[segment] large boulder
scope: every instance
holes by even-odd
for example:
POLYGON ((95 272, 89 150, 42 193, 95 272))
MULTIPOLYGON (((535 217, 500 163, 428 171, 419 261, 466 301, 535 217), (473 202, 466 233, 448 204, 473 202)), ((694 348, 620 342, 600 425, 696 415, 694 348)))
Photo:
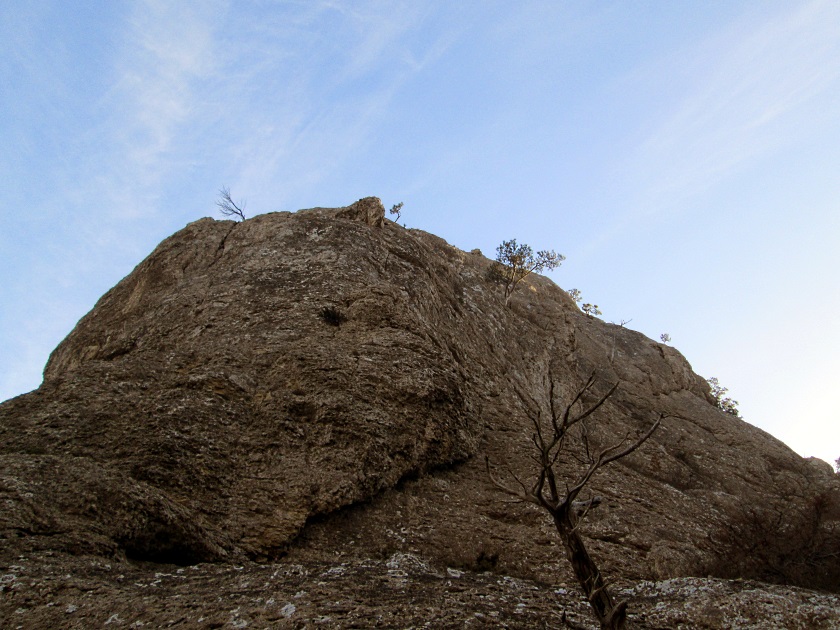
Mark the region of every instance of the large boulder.
MULTIPOLYGON (((503 474, 532 475, 531 416, 547 412, 550 379, 558 404, 569 400, 592 373, 601 392, 618 381, 619 389, 590 423, 591 439, 603 445, 644 429, 661 413, 667 418, 645 447, 594 477, 591 489, 606 500, 587 519, 583 530, 603 567, 624 578, 667 577, 738 571, 755 574, 774 564, 778 579, 835 586, 838 576, 817 560, 836 551, 839 485, 830 469, 812 465, 768 434, 716 408, 707 386, 679 352, 633 331, 583 315, 565 292, 544 277, 532 277, 518 288, 508 309, 483 255, 460 251, 434 236, 385 221, 381 201, 368 197, 348 207, 262 215, 240 223, 200 219, 166 240, 128 276, 104 296, 51 355, 40 389, 0 405, 0 539, 4 556, 50 550, 161 562, 321 557, 339 553, 360 558, 412 551, 436 563, 550 580, 567 572, 549 520, 536 509, 508 505, 488 481, 483 455, 503 474), (744 540, 768 557, 758 563, 746 556, 744 540)), ((573 476, 578 463, 572 456, 560 463, 562 471, 573 476)))

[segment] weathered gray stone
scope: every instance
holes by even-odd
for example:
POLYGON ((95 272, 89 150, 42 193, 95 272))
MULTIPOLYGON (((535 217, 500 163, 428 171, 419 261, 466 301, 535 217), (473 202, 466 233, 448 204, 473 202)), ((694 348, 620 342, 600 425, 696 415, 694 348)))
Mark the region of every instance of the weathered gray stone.
MULTIPOLYGON (((552 374, 558 398, 568 399, 593 371, 604 388, 619 380, 619 389, 590 426, 592 438, 604 444, 645 427, 660 413, 668 414, 661 428, 642 449, 594 477, 591 490, 605 499, 583 525, 592 551, 607 574, 626 581, 724 573, 719 561, 737 536, 769 547, 786 534, 785 526, 763 530, 748 508, 786 509, 784 522, 809 533, 812 557, 837 551, 840 484, 829 468, 806 461, 768 434, 715 408, 707 386, 677 350, 627 329, 585 316, 563 290, 543 277, 528 277, 506 309, 500 288, 487 278, 490 261, 476 252, 467 254, 420 230, 385 229, 383 204, 372 196, 344 208, 261 215, 240 223, 200 219, 169 238, 99 302, 52 354, 40 389, 0 405, 0 562, 66 553, 157 562, 244 561, 325 562, 338 556, 353 564, 410 552, 436 567, 494 571, 548 582, 570 579, 550 522, 535 508, 507 504, 488 482, 482 455, 526 478, 531 473, 529 408, 546 407, 547 377, 552 374)), ((820 564, 816 584, 836 584, 837 576, 820 564)), ((572 458, 562 464, 571 474, 577 465, 572 458)))

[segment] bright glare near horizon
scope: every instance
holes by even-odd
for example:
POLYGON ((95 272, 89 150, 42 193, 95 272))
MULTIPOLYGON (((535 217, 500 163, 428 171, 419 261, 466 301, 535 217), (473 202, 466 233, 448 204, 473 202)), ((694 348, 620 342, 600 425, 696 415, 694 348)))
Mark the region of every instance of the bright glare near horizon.
POLYGON ((563 289, 580 288, 585 301, 598 304, 606 321, 621 322, 657 340, 666 332, 700 375, 719 377, 747 420, 779 438, 799 453, 833 462, 840 454, 840 413, 834 397, 840 381, 840 114, 840 2, 826 1, 667 2, 447 1, 199 1, 129 0, 102 3, 41 0, 0 4, 0 172, 4 189, 0 238, 0 400, 37 388, 49 353, 106 291, 133 269, 163 238, 202 216, 218 216, 214 203, 222 185, 245 204, 246 215, 319 206, 343 206, 368 195, 380 196, 387 208, 402 200, 404 224, 437 234, 464 250, 479 248, 491 258, 500 241, 515 238, 538 249, 554 249, 568 258, 551 276, 563 289))

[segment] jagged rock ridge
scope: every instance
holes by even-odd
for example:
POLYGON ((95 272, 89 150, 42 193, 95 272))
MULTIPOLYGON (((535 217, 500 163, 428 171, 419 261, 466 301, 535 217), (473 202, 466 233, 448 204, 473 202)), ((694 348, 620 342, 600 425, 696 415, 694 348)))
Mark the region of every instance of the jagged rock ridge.
MULTIPOLYGON (((328 557, 335 552, 362 559, 410 551, 441 565, 493 570, 550 582, 566 572, 549 524, 539 512, 503 504, 488 482, 479 452, 527 476, 530 426, 521 393, 544 405, 549 373, 559 394, 569 397, 593 371, 603 384, 622 383, 594 427, 601 440, 640 429, 658 412, 670 416, 647 446, 593 480, 593 489, 607 500, 588 520, 586 533, 605 568, 627 579, 664 578, 720 571, 721 549, 751 531, 749 506, 783 506, 793 527, 814 526, 809 536, 831 554, 837 542, 838 480, 827 467, 803 459, 769 435, 716 409, 704 382, 677 351, 627 329, 585 316, 559 287, 539 276, 519 288, 509 309, 487 273, 490 262, 478 253, 464 253, 434 236, 386 221, 380 200, 368 197, 346 208, 266 214, 240 223, 199 219, 168 239, 100 301, 51 355, 41 388, 0 406, 3 511, 0 526, 5 556, 59 552, 182 564, 226 560, 328 557)), ((751 536, 770 539, 784 531, 764 531, 758 523, 751 536)))

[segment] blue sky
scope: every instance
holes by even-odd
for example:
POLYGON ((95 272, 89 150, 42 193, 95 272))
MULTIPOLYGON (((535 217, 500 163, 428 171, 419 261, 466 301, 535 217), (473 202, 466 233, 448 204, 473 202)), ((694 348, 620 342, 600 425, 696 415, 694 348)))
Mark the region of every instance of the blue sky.
POLYGON ((221 185, 246 202, 247 215, 317 206, 340 206, 373 194, 389 206, 403 200, 405 224, 432 232, 465 250, 478 247, 491 256, 499 241, 512 238, 565 254, 568 260, 551 276, 563 289, 579 288, 608 321, 630 320, 629 326, 655 338, 666 331, 700 375, 720 377, 748 421, 779 437, 800 453, 834 461, 840 454, 840 417, 834 397, 840 381, 840 176, 840 2, 830 1, 685 2, 433 1, 172 1, 74 2, 39 0, 0 3, 0 175, 4 188, 0 242, 0 400, 37 388, 48 354, 104 292, 132 270, 162 239, 196 218, 216 215, 214 201, 221 185))

